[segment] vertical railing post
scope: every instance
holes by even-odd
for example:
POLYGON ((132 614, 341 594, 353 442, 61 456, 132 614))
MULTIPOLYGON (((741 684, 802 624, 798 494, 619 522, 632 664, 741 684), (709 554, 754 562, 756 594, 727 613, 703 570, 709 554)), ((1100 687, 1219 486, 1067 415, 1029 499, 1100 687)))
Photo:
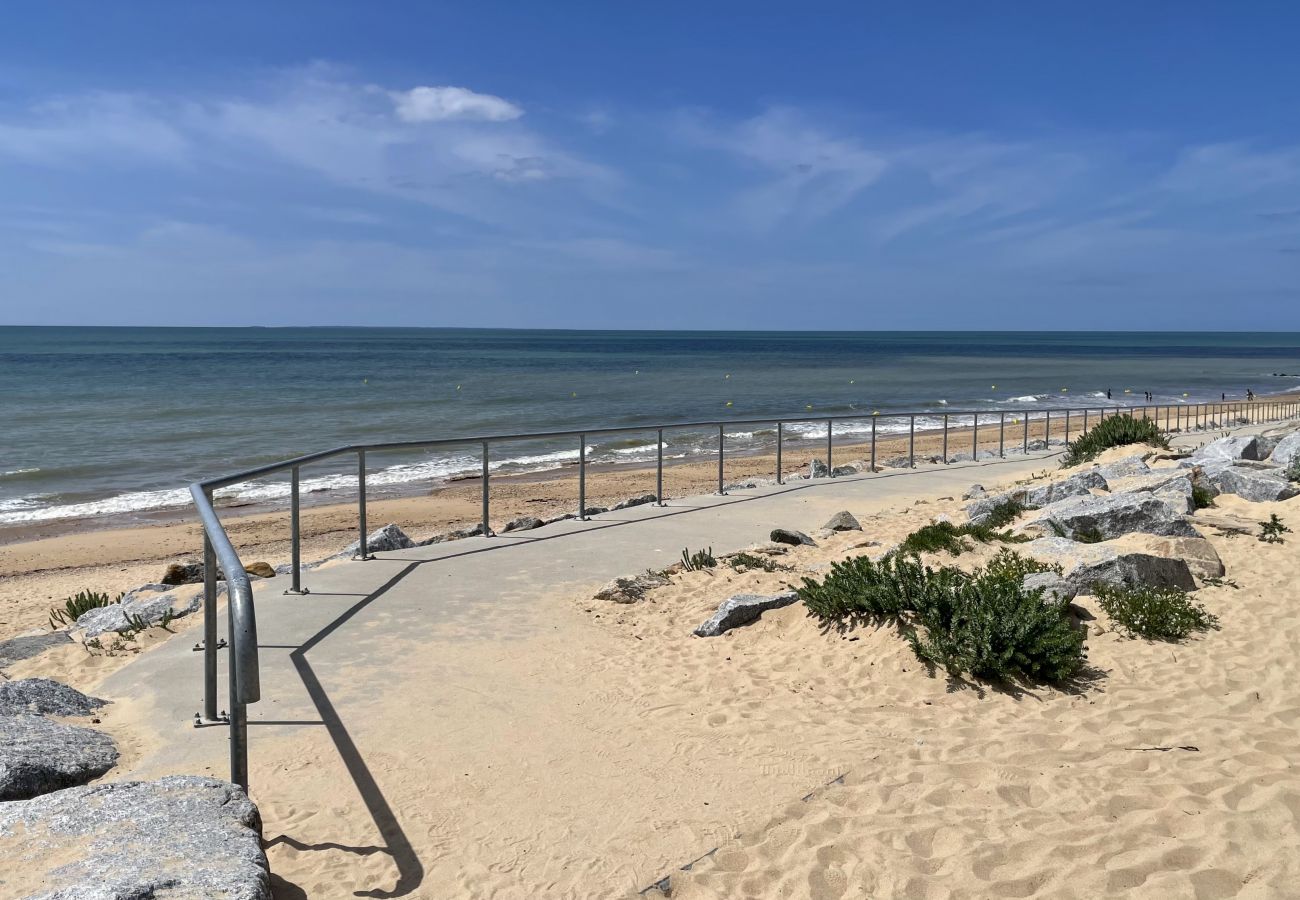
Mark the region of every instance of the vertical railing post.
POLYGON ((1051 409, 1045 411, 1045 429, 1044 442, 1046 450, 1050 450, 1051 434, 1051 409))
POLYGON ((724 485, 725 432, 725 426, 719 424, 718 433, 718 488, 717 492, 720 496, 725 494, 724 485))
POLYGON ((915 414, 909 416, 909 468, 915 468, 915 414))
POLYGON ((586 451, 585 434, 579 434, 579 504, 578 517, 581 522, 587 519, 586 512, 585 489, 586 461, 585 461, 586 451))
POLYGON ((301 586, 301 539, 300 516, 300 467, 294 466, 291 470, 291 572, 292 582, 291 587, 287 593, 298 594, 308 593, 301 586))
POLYGON ((367 538, 367 511, 365 450, 358 450, 358 474, 359 484, 358 507, 358 516, 359 538, 357 560, 368 560, 374 558, 368 553, 367 538))
POLYGON ((1067 407, 1065 411, 1064 430, 1064 442, 1068 447, 1070 431, 1069 429, 1070 423, 1070 411, 1067 407))
POLYGON ((778 421, 777 426, 776 468, 776 478, 777 484, 783 484, 783 467, 782 463, 783 443, 783 423, 778 421))
POLYGON ((977 462, 979 457, 978 444, 978 429, 979 425, 978 418, 978 412, 972 413, 972 460, 977 462))
POLYGON ((1083 415, 1082 434, 1086 434, 1088 430, 1088 426, 1089 410, 1085 407, 1083 411, 1083 415))
POLYGON ((948 451, 949 445, 949 414, 943 413, 943 420, 942 449, 943 461, 945 465, 949 463, 949 455, 948 451))
POLYGON ((490 502, 489 441, 482 441, 482 476, 481 480, 482 492, 481 500, 482 512, 481 529, 484 536, 492 536, 493 532, 490 526, 490 502))
POLYGON ((1005 411, 1000 412, 999 427, 999 458, 1005 458, 1005 420, 1006 416, 1005 411))
POLYGON ((1029 415, 1027 411, 1024 417, 1022 452, 1026 454, 1028 453, 1029 436, 1029 415))
POLYGON ((833 462, 832 458, 833 446, 833 419, 827 419, 827 473, 828 477, 833 477, 833 462))
MULTIPOLYGON (((203 554, 204 600, 204 646, 204 697, 202 713, 195 725, 209 725, 224 722, 217 709, 217 652, 219 648, 217 633, 217 598, 216 594, 217 566, 214 548, 205 528, 203 554)), ((204 491, 208 502, 212 503, 212 491, 204 491)))
POLYGON ((663 490, 663 430, 658 428, 657 433, 656 485, 656 497, 657 505, 661 507, 665 506, 663 490))
POLYGON ((870 459, 870 466, 873 474, 876 472, 877 452, 877 417, 873 414, 872 421, 871 436, 870 459))
POLYGON ((227 574, 227 590, 228 628, 230 651, 228 678, 229 690, 229 728, 231 781, 247 792, 248 786, 247 736, 247 719, 246 706, 241 697, 238 674, 239 668, 235 660, 236 644, 235 600, 231 595, 235 587, 227 574))

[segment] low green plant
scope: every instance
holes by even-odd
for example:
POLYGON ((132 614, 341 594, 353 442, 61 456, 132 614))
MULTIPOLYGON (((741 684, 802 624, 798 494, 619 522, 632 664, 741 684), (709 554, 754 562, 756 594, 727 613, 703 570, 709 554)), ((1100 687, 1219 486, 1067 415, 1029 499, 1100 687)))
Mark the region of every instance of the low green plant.
POLYGON ((1110 618, 1130 636, 1169 642, 1178 642, 1193 632, 1217 627, 1217 618, 1179 589, 1147 586, 1135 587, 1121 587, 1099 584, 1093 588, 1102 608, 1110 618))
POLYGON ((734 571, 741 572, 756 570, 767 572, 773 572, 786 569, 768 557, 762 556, 745 552, 739 552, 727 558, 727 563, 734 571))
POLYGON ((717 561, 713 555, 711 548, 690 553, 689 548, 684 548, 682 552, 682 559, 685 572, 716 568, 717 561))
POLYGON ((1026 572, 1042 570, 1042 564, 1003 552, 989 567, 968 573, 946 566, 936 570, 922 564, 916 554, 890 553, 877 562, 861 556, 836 564, 821 582, 806 577, 799 593, 810 613, 825 620, 860 619, 897 622, 919 659, 956 675, 967 673, 974 677, 991 680, 1061 681, 1076 673, 1084 661, 1083 636, 1069 624, 1065 614, 1066 602, 1046 599, 1041 590, 1025 591, 1021 582, 1026 572))
POLYGON ((1140 443, 1164 449, 1169 449, 1168 439, 1154 421, 1135 418, 1126 414, 1103 419, 1068 445, 1061 462, 1061 468, 1070 467, 1094 459, 1103 451, 1114 447, 1140 443))
POLYGON ((1215 505, 1214 499, 1215 495, 1211 490, 1201 485, 1193 484, 1192 491, 1192 501, 1195 508, 1198 509, 1208 508, 1215 505))
POLYGON ((78 618, 93 609, 105 607, 113 604, 120 603, 124 594, 120 594, 115 598, 111 598, 107 593, 91 591, 81 591, 71 597, 65 599, 62 608, 54 607, 49 610, 49 623, 52 630, 67 625, 75 623, 78 618))
POLYGON ((1008 548, 1003 548, 984 568, 985 572, 995 577, 1000 577, 1019 582, 1029 575, 1050 572, 1060 575, 1063 571, 1061 565, 1050 565, 1018 553, 1008 548))
POLYGON ((1285 477, 1290 481, 1300 483, 1300 453, 1297 453, 1292 459, 1284 471, 1285 477))
POLYGON ((966 524, 958 526, 951 522, 943 521, 928 524, 909 534, 900 544, 895 553, 916 553, 945 551, 955 556, 971 550, 974 546, 965 540, 968 536, 981 543, 997 541, 1008 543, 1022 543, 1028 541, 1029 537, 1015 535, 1008 531, 1000 531, 988 524, 966 524))
POLYGON ((1009 498, 993 506, 984 517, 984 523, 992 528, 1004 528, 1014 522, 1018 516, 1026 510, 1024 504, 1013 498, 1009 498))
POLYGON ((1284 543, 1283 534, 1290 533, 1291 529, 1282 522, 1277 514, 1273 513, 1268 521, 1259 523, 1261 530, 1258 540, 1262 542, 1278 544, 1284 543))

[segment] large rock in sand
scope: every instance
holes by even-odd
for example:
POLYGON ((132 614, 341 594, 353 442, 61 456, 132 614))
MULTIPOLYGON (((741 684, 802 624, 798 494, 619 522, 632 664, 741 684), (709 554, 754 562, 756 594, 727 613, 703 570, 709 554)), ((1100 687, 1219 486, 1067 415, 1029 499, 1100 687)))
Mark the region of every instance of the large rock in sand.
POLYGON ((1283 469, 1287 468, 1300 453, 1300 432, 1294 432, 1280 439, 1272 451, 1269 461, 1283 469))
POLYGON ((194 776, 171 776, 152 782, 129 781, 67 789, 30 800, 0 804, 0 858, 5 859, 4 896, 23 896, 39 900, 197 900, 211 897, 226 900, 268 900, 272 896, 266 858, 261 848, 259 811, 236 786, 213 779, 194 776))
POLYGON ((60 724, 39 715, 0 716, 0 801, 25 799, 88 782, 104 774, 116 764, 118 753, 111 737, 92 729, 60 724))
POLYGON ((1039 509, 1072 497, 1089 497, 1094 489, 1106 490, 1108 486, 1107 481, 1096 469, 1079 472, 1063 480, 1034 487, 1022 487, 1001 494, 987 496, 977 499, 965 508, 971 524, 984 525, 995 508, 1009 501, 1014 501, 1027 509, 1039 509))
POLYGON ((1028 525, 1035 526, 1045 534, 1053 534, 1069 538, 1084 537, 1105 540, 1133 532, 1139 532, 1170 536, 1199 537, 1197 533, 1185 516, 1162 499, 1148 493, 1121 493, 1100 497, 1076 497, 1046 506, 1028 525))
POLYGON ((823 527, 825 530, 835 532, 858 530, 862 530, 859 522, 849 511, 840 511, 833 516, 823 527))
POLYGON ((1232 462, 1238 460, 1261 460, 1268 455, 1260 453, 1257 437, 1253 435, 1242 435, 1221 438, 1195 450, 1190 458, 1193 463, 1212 463, 1216 461, 1232 462))
POLYGON ((736 595, 723 602, 711 618, 697 627, 693 632, 696 636, 705 637, 718 636, 731 629, 755 620, 765 611, 785 607, 797 602, 799 598, 797 591, 790 591, 775 595, 764 595, 748 594, 736 595))
POLYGON ((805 533, 793 529, 777 528, 770 532, 769 539, 773 542, 795 546, 803 545, 816 546, 815 541, 805 533))
POLYGON ((1285 500, 1300 494, 1300 488, 1279 473, 1240 465, 1235 465, 1222 468, 1207 470, 1207 478, 1220 492, 1234 494, 1253 502, 1269 502, 1285 500))
POLYGON ((121 602, 89 610, 77 619, 77 628, 84 629, 83 640, 92 639, 109 632, 120 632, 134 631, 140 624, 151 626, 160 623, 170 614, 170 618, 181 618, 198 610, 202 603, 202 594, 191 591, 178 591, 155 594, 127 595, 121 602))
MULTIPOLYGON (((418 545, 396 524, 391 523, 367 535, 367 552, 380 552, 412 548, 418 545)), ((360 546, 359 542, 353 542, 341 552, 339 556, 354 555, 359 552, 360 546)))
POLYGON ((0 642, 0 669, 4 669, 14 663, 40 655, 47 650, 67 644, 72 641, 71 635, 65 630, 22 635, 0 642))
POLYGON ((47 678, 27 678, 0 683, 0 716, 10 716, 26 714, 67 717, 76 716, 87 716, 106 705, 107 701, 86 695, 69 686, 47 678))
POLYGON ((1108 482, 1119 479, 1128 478, 1148 474, 1151 470, 1142 455, 1131 455, 1113 461, 1096 466, 1095 470, 1108 482))
POLYGON ((1197 587, 1190 568, 1184 560, 1164 557, 1140 547, 1126 546, 1117 541, 1093 544, 1086 544, 1057 537, 1034 540, 1022 548, 1025 554, 1044 563, 1061 567, 1063 580, 1077 593, 1091 593, 1094 585, 1175 587, 1184 590, 1193 590, 1197 587))
POLYGON ((1223 562, 1211 543, 1203 537, 1165 537, 1147 534, 1132 533, 1106 543, 1120 553, 1134 552, 1181 560, 1186 563, 1192 574, 1202 581, 1207 578, 1222 577, 1226 572, 1223 562))

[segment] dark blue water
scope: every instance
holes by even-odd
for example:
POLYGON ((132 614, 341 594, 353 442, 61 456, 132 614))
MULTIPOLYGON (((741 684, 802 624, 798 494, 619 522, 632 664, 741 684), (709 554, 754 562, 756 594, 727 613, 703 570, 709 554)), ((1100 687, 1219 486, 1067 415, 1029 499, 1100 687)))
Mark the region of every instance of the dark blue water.
MULTIPOLYGON (((184 506, 190 481, 336 445, 372 441, 799 414, 822 416, 953 409, 1022 410, 1038 405, 1096 405, 1109 388, 1118 404, 1152 391, 1160 402, 1178 402, 1288 390, 1300 380, 1273 373, 1300 374, 1300 333, 815 333, 615 332, 328 328, 262 329, 0 327, 0 525, 184 506)), ((472 451, 374 458, 377 488, 433 483, 478 467, 472 451)), ((567 443, 522 445, 496 462, 508 471, 572 464, 578 451, 567 443)), ((654 455, 653 435, 592 442, 594 461, 644 460, 654 455)), ((669 457, 682 457, 713 448, 710 434, 683 432, 667 437, 669 457)), ((771 428, 737 427, 727 440, 737 451, 771 444, 771 428)), ((327 469, 304 474, 309 490, 345 490, 356 479, 327 469)), ((233 496, 265 500, 286 495, 279 481, 234 490, 233 496)), ((845 434, 870 429, 866 421, 836 428, 845 434)), ((882 431, 906 425, 881 420, 882 431)))

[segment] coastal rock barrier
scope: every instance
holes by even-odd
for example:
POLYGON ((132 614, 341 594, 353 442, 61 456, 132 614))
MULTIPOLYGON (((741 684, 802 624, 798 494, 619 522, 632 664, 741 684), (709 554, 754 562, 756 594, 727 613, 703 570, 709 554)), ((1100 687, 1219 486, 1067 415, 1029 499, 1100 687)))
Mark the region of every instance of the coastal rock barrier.
POLYGON ((261 846, 261 821, 256 807, 236 786, 207 777, 171 776, 154 781, 128 781, 66 789, 31 799, 0 804, 0 856, 7 861, 4 875, 6 896, 61 900, 104 900, 108 898, 199 897, 232 900, 268 900, 272 896, 267 861, 261 846))

